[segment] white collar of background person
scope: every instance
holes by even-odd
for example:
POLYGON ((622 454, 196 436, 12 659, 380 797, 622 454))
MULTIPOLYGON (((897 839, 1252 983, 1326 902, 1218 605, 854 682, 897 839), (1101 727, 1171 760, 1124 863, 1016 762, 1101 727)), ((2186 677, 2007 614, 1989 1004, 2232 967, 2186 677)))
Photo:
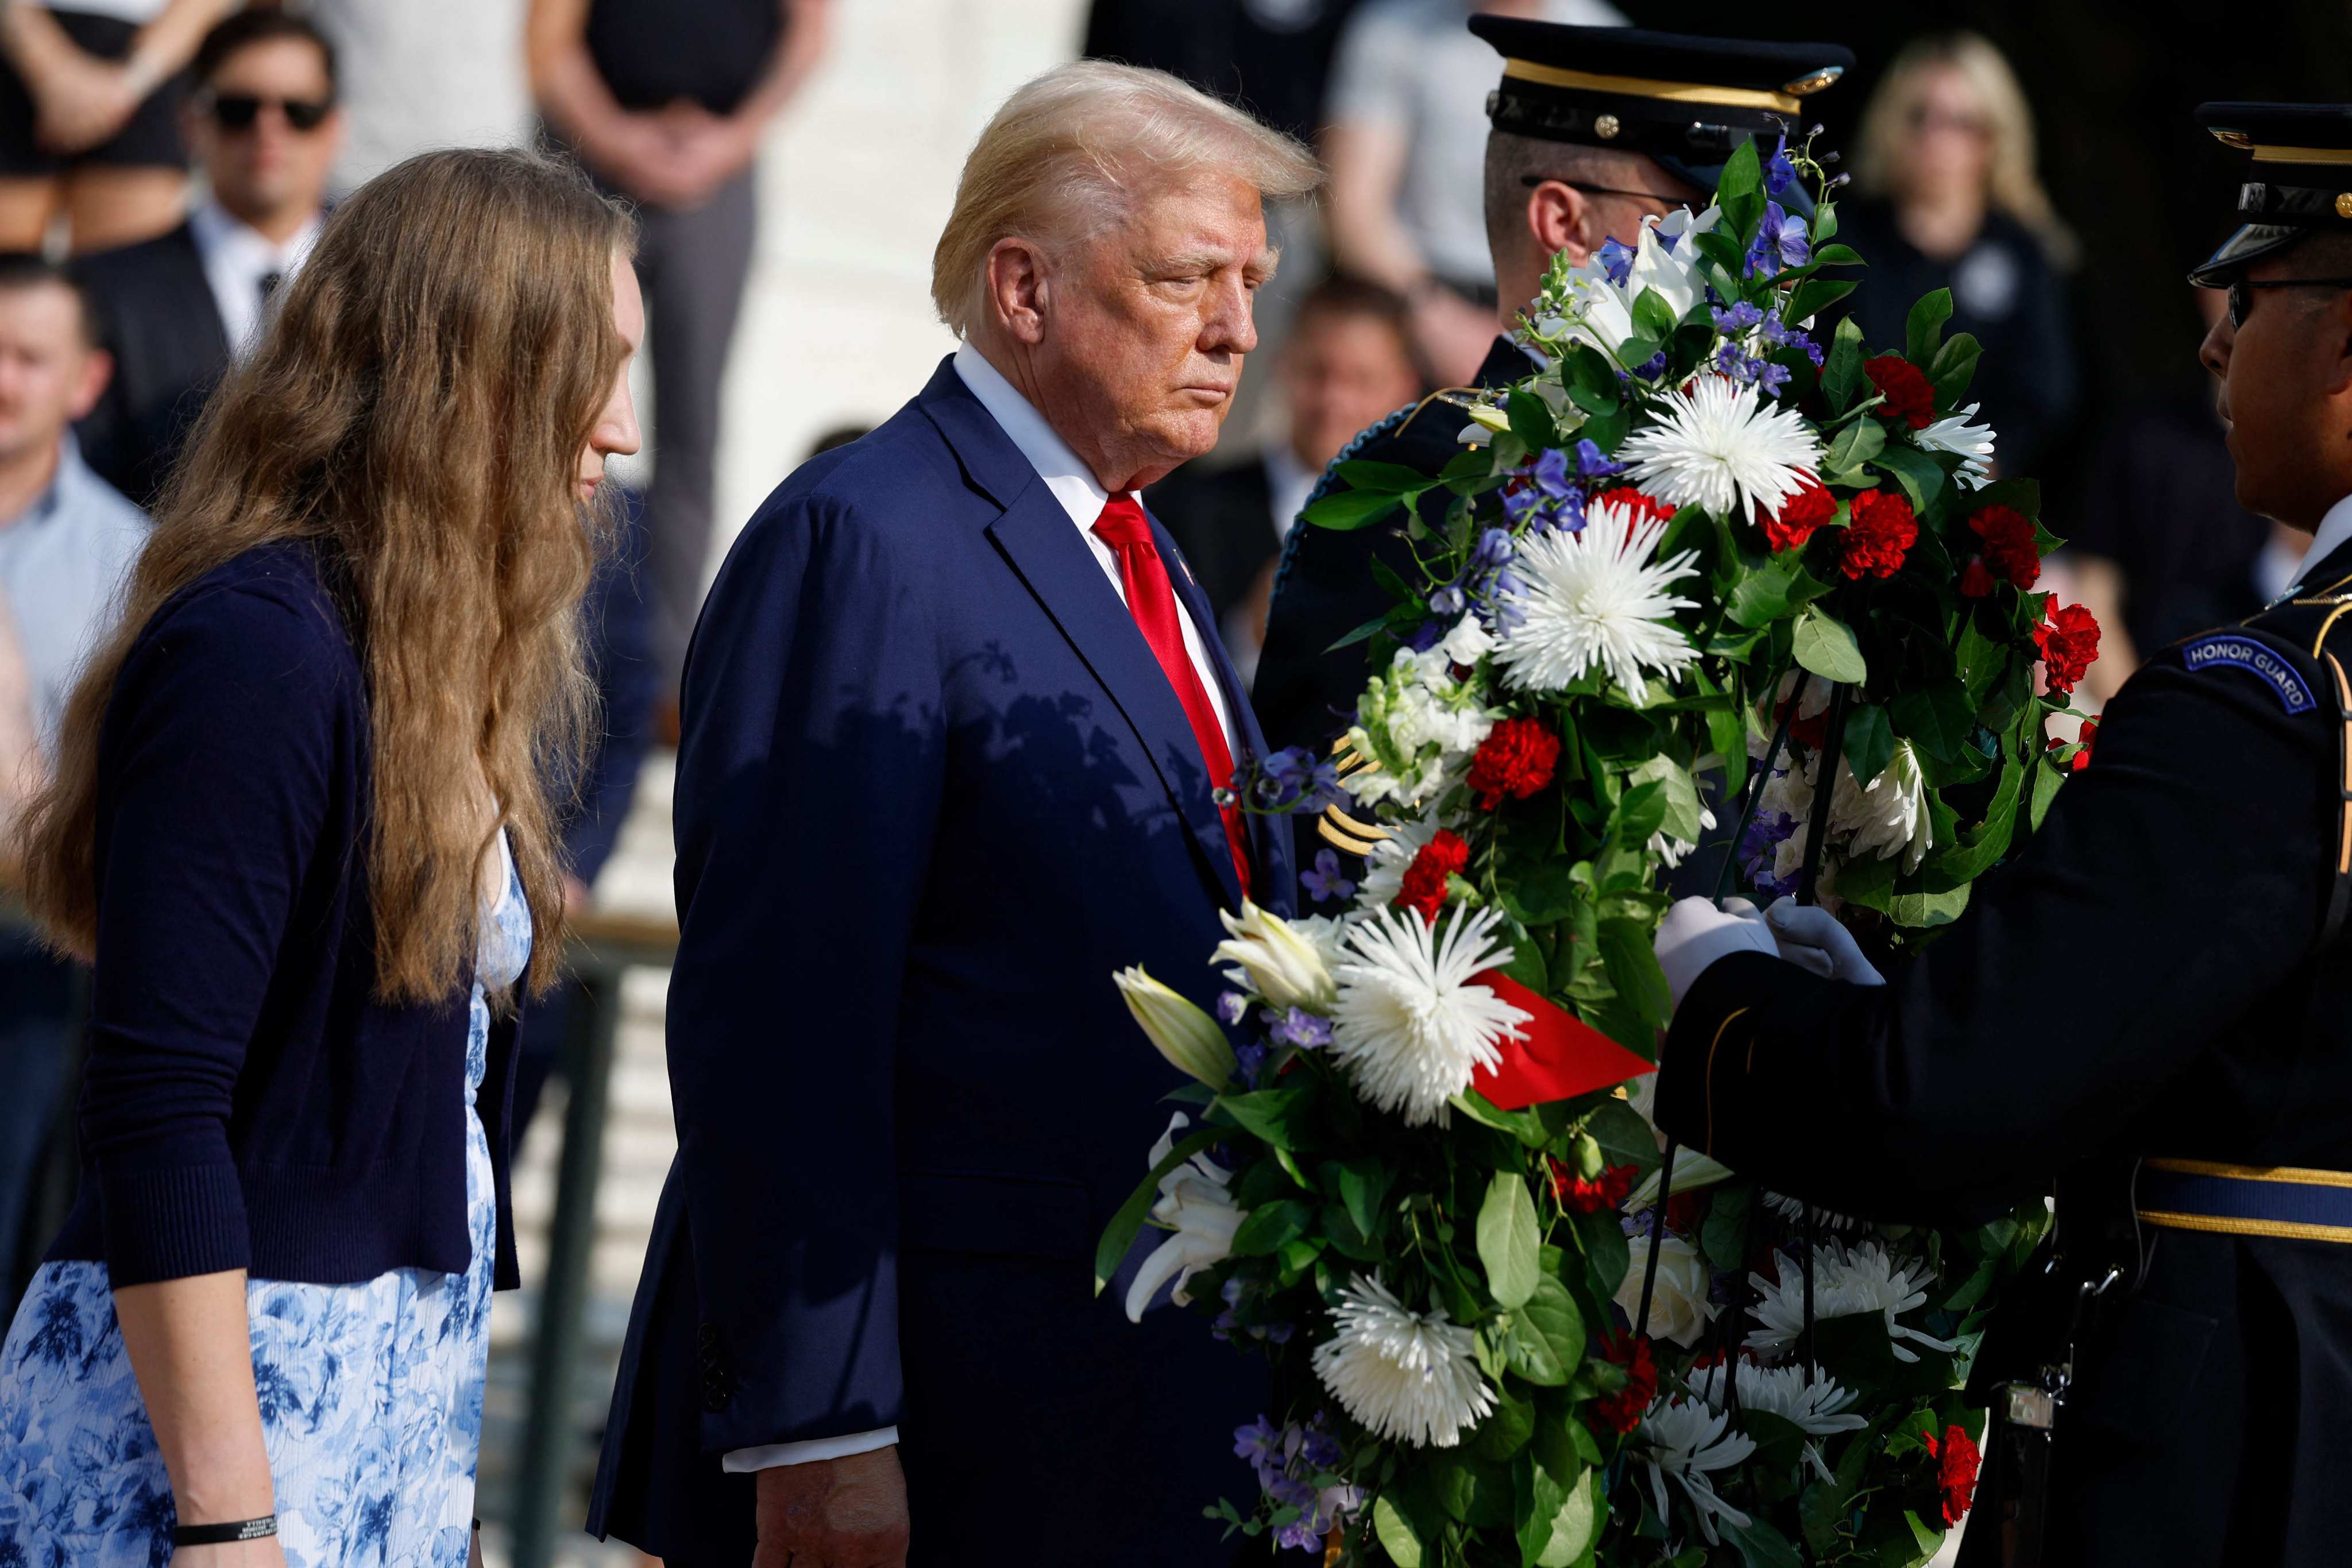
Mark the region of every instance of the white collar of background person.
POLYGON ((193 205, 188 218, 209 287, 233 353, 241 359, 257 337, 267 294, 288 280, 304 261, 318 238, 322 220, 316 214, 282 245, 275 244, 207 197, 193 205), (277 284, 266 286, 274 276, 277 284))
MULTIPOLYGON (((959 377, 1029 463, 1075 525, 1124 605, 1126 595, 1118 556, 1093 529, 1109 498, 1109 493, 1049 422, 979 350, 967 341, 959 346, 952 362, 959 377)), ((1227 699, 1199 628, 1180 596, 1181 623, 1187 653, 1208 696, 1230 752, 1241 755, 1227 699)), ((1171 577, 1181 569, 1190 581, 1190 568, 1171 561, 1171 577)))

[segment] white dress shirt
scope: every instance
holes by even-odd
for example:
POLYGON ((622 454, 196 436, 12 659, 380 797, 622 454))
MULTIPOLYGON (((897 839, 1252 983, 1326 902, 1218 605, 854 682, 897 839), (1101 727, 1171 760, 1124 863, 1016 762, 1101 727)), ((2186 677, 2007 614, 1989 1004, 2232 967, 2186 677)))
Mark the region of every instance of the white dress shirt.
POLYGON ((232 355, 241 360, 257 340, 263 310, 262 282, 270 273, 278 275, 280 287, 291 279, 316 243, 322 221, 316 215, 283 244, 275 244, 206 196, 191 209, 189 222, 232 355))
POLYGON ((2336 502, 2325 513, 2295 573, 2295 580, 2287 593, 2298 592, 2308 585, 2303 582, 2304 575, 2329 554, 2352 541, 2352 496, 2347 496, 2336 502))
MULTIPOLYGON (((953 362, 959 376, 1032 466, 1075 524, 1124 605, 1125 591, 1118 554, 1093 529, 1110 496, 1087 468, 1046 420, 988 360, 968 342, 960 346, 953 362)), ((723 1456, 722 1468, 728 1473, 743 1473, 854 1456, 898 1444, 898 1431, 893 1426, 830 1437, 737 1449, 723 1456)), ((1206 691, 1231 753, 1240 754, 1225 695, 1204 646, 1203 636, 1180 597, 1178 606, 1186 651, 1206 691)), ((1180 562, 1170 562, 1171 568, 1190 573, 1180 562)))

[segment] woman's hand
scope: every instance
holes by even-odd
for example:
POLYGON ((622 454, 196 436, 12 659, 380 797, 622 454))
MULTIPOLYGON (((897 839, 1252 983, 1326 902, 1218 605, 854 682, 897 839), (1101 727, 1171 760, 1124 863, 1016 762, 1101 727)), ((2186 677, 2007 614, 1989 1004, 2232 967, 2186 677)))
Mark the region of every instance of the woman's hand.
MULTIPOLYGON (((226 1523, 266 1517, 275 1513, 274 1489, 255 1384, 243 1268, 120 1288, 113 1294, 122 1338, 172 1487, 180 1524, 226 1523)), ((187 1568, 278 1568, 284 1557, 274 1537, 254 1542, 184 1548, 187 1568)))
POLYGON ((175 1548, 172 1560, 176 1568, 286 1568, 286 1559, 278 1540, 274 1536, 250 1542, 175 1548))
POLYGON ((129 121, 145 95, 144 87, 128 66, 90 57, 75 48, 59 51, 50 61, 44 74, 26 82, 37 107, 35 135, 41 147, 55 153, 70 153, 85 151, 111 138, 129 121))

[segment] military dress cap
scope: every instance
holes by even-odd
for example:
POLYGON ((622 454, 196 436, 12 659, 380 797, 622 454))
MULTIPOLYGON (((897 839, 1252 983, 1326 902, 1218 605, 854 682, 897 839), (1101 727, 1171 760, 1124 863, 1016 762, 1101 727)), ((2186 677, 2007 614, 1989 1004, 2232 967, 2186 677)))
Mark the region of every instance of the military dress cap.
POLYGON ((1629 151, 1649 156, 1694 187, 1712 191, 1727 159, 1743 143, 1798 129, 1804 99, 1832 85, 1854 65, 1852 51, 1832 44, 1766 42, 1688 36, 1638 28, 1562 25, 1484 14, 1472 17, 1467 26, 1504 58, 1503 79, 1487 102, 1494 131, 1543 140, 1629 151))
POLYGON ((2196 110, 2199 121, 2222 144, 2251 155, 2235 206, 2242 226, 2189 277, 2199 287, 2225 288, 2251 263, 2283 251, 2315 232, 2352 232, 2352 105, 2208 102, 2196 110))

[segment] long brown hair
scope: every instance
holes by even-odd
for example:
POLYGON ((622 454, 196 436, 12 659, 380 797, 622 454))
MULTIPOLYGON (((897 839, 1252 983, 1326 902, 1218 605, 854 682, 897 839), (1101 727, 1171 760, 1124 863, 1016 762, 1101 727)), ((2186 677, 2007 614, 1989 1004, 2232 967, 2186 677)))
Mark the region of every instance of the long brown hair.
POLYGON ((560 960, 562 893, 550 781, 574 777, 594 700, 583 663, 579 607, 607 530, 572 494, 579 459, 627 350, 613 321, 612 265, 633 244, 632 220, 574 170, 532 153, 467 149, 416 155, 367 184, 335 211, 259 344, 209 400, 156 512, 156 527, 128 586, 121 623, 90 658, 62 724, 57 773, 24 828, 28 903, 60 949, 89 958, 98 918, 94 858, 100 734, 117 675, 138 636, 166 601, 226 561, 274 542, 309 542, 328 567, 367 670, 372 731, 372 817, 367 858, 380 999, 425 1003, 452 991, 476 937, 482 859, 504 822, 536 927, 530 985, 544 986, 560 960))

